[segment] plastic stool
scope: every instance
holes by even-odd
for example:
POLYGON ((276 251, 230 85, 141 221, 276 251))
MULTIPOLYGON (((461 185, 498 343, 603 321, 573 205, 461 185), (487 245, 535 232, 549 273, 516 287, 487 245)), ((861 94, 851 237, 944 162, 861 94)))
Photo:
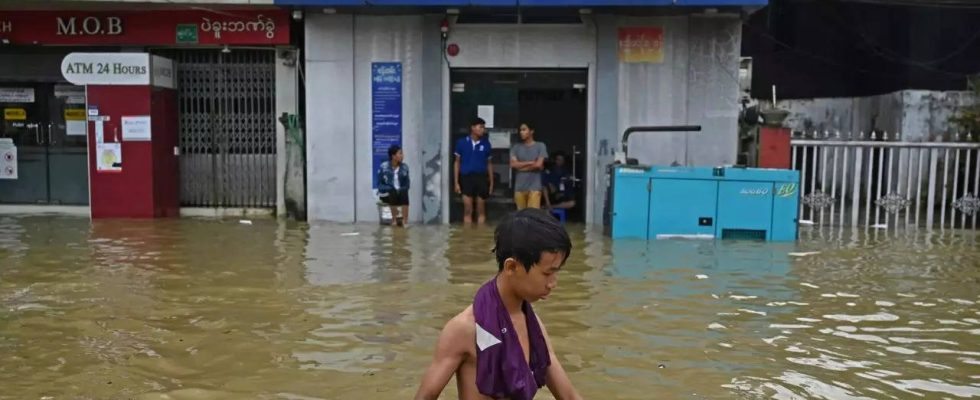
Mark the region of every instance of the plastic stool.
POLYGON ((565 223, 566 219, 566 209, 560 208, 554 208, 552 209, 551 210, 551 214, 555 217, 563 224, 565 223))

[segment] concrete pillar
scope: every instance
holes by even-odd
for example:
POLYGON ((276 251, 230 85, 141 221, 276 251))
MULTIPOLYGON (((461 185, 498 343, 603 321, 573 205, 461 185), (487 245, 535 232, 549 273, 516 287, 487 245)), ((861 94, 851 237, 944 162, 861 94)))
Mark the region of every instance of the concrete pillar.
POLYGON ((297 57, 299 53, 296 49, 284 47, 277 50, 276 65, 276 135, 276 214, 281 217, 287 216, 287 202, 292 203, 291 212, 293 218, 299 218, 305 214, 305 201, 302 190, 303 168, 302 163, 294 164, 289 163, 297 158, 298 153, 294 147, 303 143, 295 143, 295 138, 287 138, 288 133, 285 126, 277 120, 284 114, 298 114, 298 92, 297 88, 298 80, 297 57), (290 180, 290 188, 285 184, 290 180), (300 191, 296 193, 297 185, 300 191))
POLYGON ((307 15, 305 26, 306 42, 305 54, 306 76, 306 108, 307 200, 308 220, 321 220, 337 222, 355 222, 355 188, 354 169, 356 154, 354 143, 355 122, 354 83, 354 15, 307 15))

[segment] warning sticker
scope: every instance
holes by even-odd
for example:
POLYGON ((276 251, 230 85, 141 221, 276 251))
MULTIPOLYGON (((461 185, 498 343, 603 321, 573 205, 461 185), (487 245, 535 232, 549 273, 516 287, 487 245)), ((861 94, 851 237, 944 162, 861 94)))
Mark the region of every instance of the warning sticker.
POLYGON ((25 108, 4 108, 4 119, 8 121, 22 121, 27 119, 27 114, 25 108))
POLYGON ((69 108, 64 110, 64 117, 66 121, 86 121, 86 110, 77 108, 69 108))

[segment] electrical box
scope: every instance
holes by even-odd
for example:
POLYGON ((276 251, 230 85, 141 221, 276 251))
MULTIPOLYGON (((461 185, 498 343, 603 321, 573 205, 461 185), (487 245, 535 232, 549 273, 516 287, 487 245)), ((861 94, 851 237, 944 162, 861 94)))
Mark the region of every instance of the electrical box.
POLYGON ((799 200, 799 172, 793 170, 727 167, 662 167, 620 164, 611 166, 609 207, 610 233, 613 238, 641 238, 645 239, 692 238, 748 239, 779 241, 792 241, 797 239, 799 200))

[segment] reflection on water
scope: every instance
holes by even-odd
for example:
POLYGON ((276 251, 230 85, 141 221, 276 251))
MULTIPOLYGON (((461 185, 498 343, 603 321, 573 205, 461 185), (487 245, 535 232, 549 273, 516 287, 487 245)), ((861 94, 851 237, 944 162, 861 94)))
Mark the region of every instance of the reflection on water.
MULTIPOLYGON (((411 399, 442 323, 470 302, 476 289, 497 270, 490 256, 492 229, 431 226, 399 228, 257 221, 252 225, 216 220, 96 221, 63 217, 0 217, 0 399, 83 397, 156 399, 266 398, 275 399, 348 398, 411 399)), ((573 225, 574 253, 562 274, 558 292, 537 307, 575 384, 587 398, 768 398, 787 399, 980 398, 980 252, 976 233, 809 232, 796 244, 688 241, 616 242, 573 225)), ((455 398, 455 384, 449 384, 443 398, 455 398)))

